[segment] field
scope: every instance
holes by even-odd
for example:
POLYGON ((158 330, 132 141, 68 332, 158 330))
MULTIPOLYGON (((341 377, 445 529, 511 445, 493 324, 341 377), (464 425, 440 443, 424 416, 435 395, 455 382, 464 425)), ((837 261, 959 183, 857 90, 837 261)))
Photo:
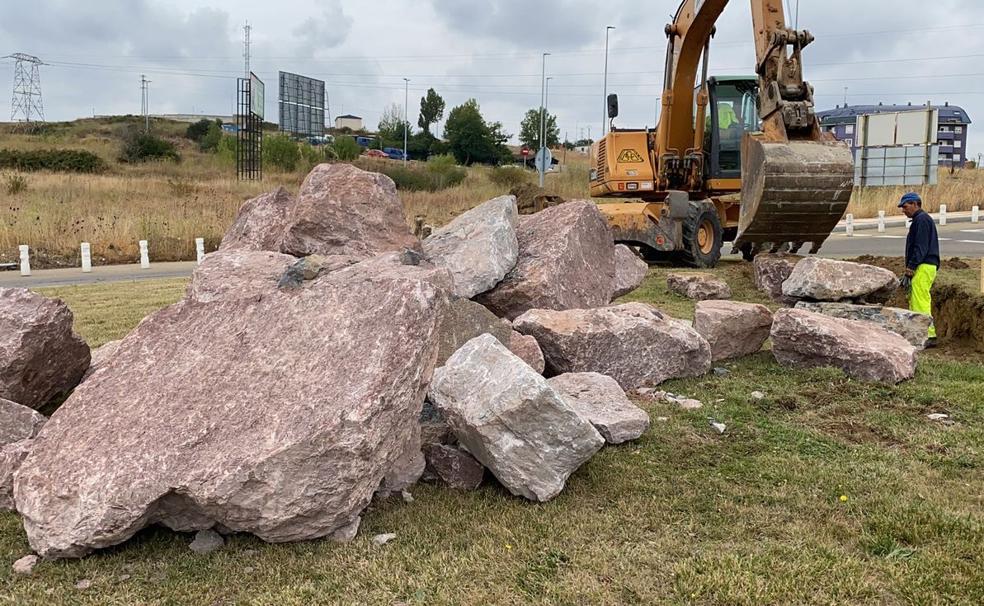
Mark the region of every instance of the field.
MULTIPOLYGON (((653 427, 638 442, 605 449, 571 477, 565 492, 549 504, 537 505, 512 497, 492 481, 473 494, 423 484, 414 488, 412 504, 396 499, 373 504, 358 538, 348 546, 322 541, 272 546, 246 535, 234 536, 225 549, 202 557, 187 550, 191 537, 160 529, 147 530, 128 543, 79 561, 41 562, 32 577, 12 578, 8 564, 30 551, 15 514, 0 514, 0 604, 817 604, 821 603, 978 604, 984 601, 984 503, 980 484, 984 465, 984 366, 980 355, 944 348, 922 354, 916 379, 895 387, 859 384, 832 370, 792 371, 777 366, 768 351, 727 365, 729 375, 668 382, 664 389, 703 400, 704 409, 685 412, 664 403, 639 401, 652 414, 653 427), (398 537, 384 548, 373 547, 371 536, 394 531, 398 537), (949 413, 952 425, 929 421, 926 413, 949 413), (709 417, 728 425, 722 436, 709 426, 709 417), (760 402, 749 397, 755 389, 767 394, 760 402), (80 580, 92 581, 88 589, 75 588, 80 580)), ((48 289, 45 294, 62 297, 75 312, 77 329, 93 345, 123 336, 144 314, 181 298, 184 280, 48 289)), ((653 269, 645 284, 628 298, 650 302, 683 319, 692 316, 693 303, 665 291, 665 269, 653 269)), ((764 302, 751 285, 748 265, 725 262, 714 272, 731 284, 737 298, 764 302)), ((974 269, 944 273, 960 283, 976 279, 974 269)))
MULTIPOLYGON (((290 173, 266 171, 262 182, 236 182, 232 161, 201 152, 181 134, 188 125, 155 120, 153 129, 177 144, 184 160, 180 163, 156 162, 135 165, 117 163, 119 130, 128 120, 120 119, 90 119, 52 125, 41 135, 28 135, 0 127, 0 149, 27 150, 57 148, 91 150, 111 164, 108 173, 96 175, 0 172, 0 263, 16 261, 20 244, 28 244, 32 251, 32 263, 36 268, 78 265, 80 242, 90 242, 95 264, 133 262, 138 258, 138 240, 148 239, 152 261, 192 260, 195 256, 194 238, 205 238, 207 251, 215 248, 243 200, 283 185, 295 193, 310 166, 305 165, 290 173)), ((420 217, 425 223, 440 225, 484 200, 509 192, 509 186, 493 182, 488 167, 472 167, 463 183, 437 192, 401 192, 409 223, 420 217)), ((984 171, 964 170, 951 174, 941 170, 940 185, 922 188, 927 210, 935 211, 944 202, 950 211, 967 210, 984 200, 984 171)), ((568 199, 588 197, 588 157, 570 151, 560 172, 547 175, 546 190, 568 199)), ((877 216, 878 209, 897 215, 896 201, 903 190, 895 188, 856 189, 849 211, 859 218, 877 216)))

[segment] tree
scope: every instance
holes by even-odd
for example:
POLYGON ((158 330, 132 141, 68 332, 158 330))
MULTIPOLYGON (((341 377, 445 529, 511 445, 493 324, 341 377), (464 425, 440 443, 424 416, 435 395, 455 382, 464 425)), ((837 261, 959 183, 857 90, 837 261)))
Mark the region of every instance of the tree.
POLYGON ((443 116, 445 108, 445 102, 441 96, 437 94, 433 88, 429 88, 427 92, 426 96, 421 98, 420 107, 420 114, 418 120, 418 125, 426 134, 430 135, 430 126, 440 120, 443 116))
MULTIPOLYGON (((525 116, 521 123, 519 139, 524 146, 536 149, 540 148, 540 111, 537 107, 527 111, 525 116)), ((556 122, 556 116, 546 113, 546 139, 548 147, 555 147, 559 145, 559 138, 560 132, 556 122)))
POLYGON ((592 145, 594 141, 591 139, 583 138, 576 141, 575 141, 574 145, 577 147, 581 147, 588 146, 592 145))
POLYGON ((398 144, 402 147, 404 136, 404 129, 410 127, 409 123, 403 120, 403 111, 401 107, 394 103, 384 109, 378 125, 378 132, 379 136, 387 146, 398 144))
POLYGON ((344 161, 352 161, 359 157, 361 153, 361 148, 356 142, 354 138, 350 136, 338 136, 332 146, 335 154, 338 159, 344 161))
POLYGON ((459 163, 466 165, 477 163, 497 164, 510 156, 510 152, 504 144, 510 136, 503 132, 501 122, 487 123, 481 114, 479 105, 475 99, 471 99, 450 111, 444 130, 450 151, 459 163))

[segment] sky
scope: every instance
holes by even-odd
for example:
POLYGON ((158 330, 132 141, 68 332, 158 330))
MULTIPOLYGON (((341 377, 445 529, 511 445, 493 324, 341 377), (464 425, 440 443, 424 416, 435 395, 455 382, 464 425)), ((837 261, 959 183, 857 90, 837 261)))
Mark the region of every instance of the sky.
MULTIPOLYGON (((598 137, 604 120, 605 31, 610 24, 608 92, 619 93, 621 110, 615 124, 626 129, 653 126, 662 83, 665 44, 664 25, 671 20, 679 0, 625 1, 572 0, 548 2, 509 0, 282 0, 262 2, 251 0, 88 0, 38 0, 8 4, 0 21, 0 56, 20 51, 40 57, 45 116, 49 120, 65 120, 94 115, 140 113, 140 75, 150 79, 150 113, 232 114, 237 76, 244 74, 243 25, 251 24, 251 69, 266 82, 266 119, 277 121, 277 71, 295 72, 326 81, 330 115, 357 114, 373 129, 387 105, 403 106, 407 78, 411 122, 415 124, 421 96, 431 87, 445 98, 448 110, 470 98, 477 99, 487 120, 500 122, 514 136, 526 111, 540 105, 543 52, 549 84, 548 111, 557 115, 562 138, 598 137)), ((798 26, 811 31, 818 40, 804 51, 805 77, 815 86, 818 109, 829 109, 840 103, 945 103, 963 106, 974 120, 984 120, 984 66, 984 3, 968 0, 800 0, 798 26)), ((710 69, 712 75, 741 75, 755 72, 749 1, 731 1, 718 23, 710 69)), ((8 58, 0 60, 0 91, 13 89, 14 63, 8 58)), ((970 128, 969 157, 984 153, 984 129, 970 128)), ((0 92, 0 121, 10 118, 9 96, 0 92)), ((797 0, 787 0, 790 24, 796 19, 797 0)))

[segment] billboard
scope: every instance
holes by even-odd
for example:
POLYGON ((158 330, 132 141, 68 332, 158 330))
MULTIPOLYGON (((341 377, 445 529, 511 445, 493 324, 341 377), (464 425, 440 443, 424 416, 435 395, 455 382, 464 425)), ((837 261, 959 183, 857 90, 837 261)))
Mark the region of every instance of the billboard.
POLYGON ((320 136, 324 134, 326 96, 324 81, 286 72, 279 72, 279 125, 282 132, 305 136, 320 136))
POLYGON ((256 114, 261 120, 265 118, 265 85, 256 75, 250 72, 250 84, 251 106, 252 112, 256 114))
POLYGON ((855 182, 856 186, 892 186, 936 184, 938 179, 939 148, 936 143, 938 127, 939 113, 937 109, 929 108, 924 111, 895 112, 859 115, 856 122, 855 182))

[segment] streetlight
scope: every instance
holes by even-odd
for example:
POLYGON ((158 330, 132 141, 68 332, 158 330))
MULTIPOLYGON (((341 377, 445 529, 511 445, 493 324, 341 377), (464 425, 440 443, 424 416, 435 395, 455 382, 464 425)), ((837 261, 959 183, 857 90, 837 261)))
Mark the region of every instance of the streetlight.
MULTIPOLYGON (((545 51, 542 55, 541 93, 540 120, 540 150, 544 150, 544 130, 546 94, 545 59, 550 53, 545 51)), ((544 185, 544 173, 545 163, 540 161, 539 172, 539 185, 542 189, 544 185)), ((545 152, 538 151, 537 158, 542 152, 545 158, 545 152)))
POLYGON ((544 80, 545 84, 543 96, 543 147, 550 148, 550 143, 547 132, 550 130, 550 81, 553 80, 553 76, 547 76, 544 80))
POLYGON ((408 144, 408 132, 409 128, 408 115, 408 84, 410 80, 407 78, 403 78, 405 82, 405 97, 404 120, 404 151, 403 160, 405 166, 408 160, 407 152, 408 144))
POLYGON ((613 26, 607 26, 606 29, 605 56, 604 76, 603 113, 603 122, 602 126, 601 137, 604 138, 608 120, 607 109, 607 86, 608 64, 609 32, 616 28, 613 26))

